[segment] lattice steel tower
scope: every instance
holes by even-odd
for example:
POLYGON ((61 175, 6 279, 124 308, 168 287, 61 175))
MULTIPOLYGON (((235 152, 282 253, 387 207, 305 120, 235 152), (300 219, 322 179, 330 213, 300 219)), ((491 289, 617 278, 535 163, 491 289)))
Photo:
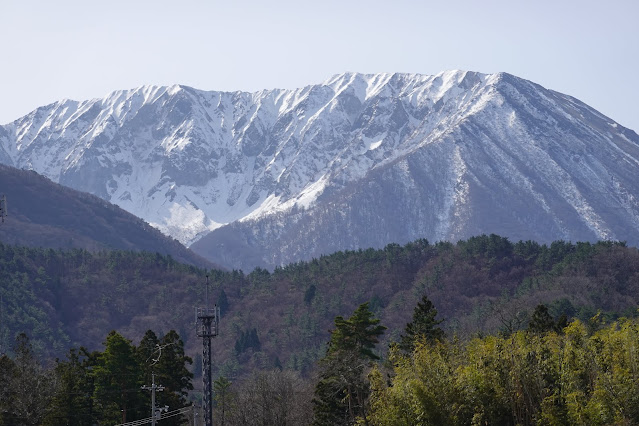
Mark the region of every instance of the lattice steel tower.
POLYGON ((219 331, 219 323, 220 311, 217 305, 212 308, 209 307, 208 294, 209 280, 208 274, 206 277, 206 307, 202 308, 196 308, 196 334, 203 339, 203 399, 204 420, 206 426, 212 426, 212 391, 211 368, 211 339, 217 336, 219 331))

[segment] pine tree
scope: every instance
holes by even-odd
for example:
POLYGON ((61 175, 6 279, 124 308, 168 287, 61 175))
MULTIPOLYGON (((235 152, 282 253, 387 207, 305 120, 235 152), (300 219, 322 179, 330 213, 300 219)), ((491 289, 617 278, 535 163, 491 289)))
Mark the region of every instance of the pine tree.
MULTIPOLYGON (((193 375, 185 366, 193 362, 191 358, 185 355, 183 342, 176 331, 172 330, 160 339, 152 330, 148 330, 137 347, 136 354, 144 374, 144 384, 150 384, 154 373, 156 383, 163 386, 164 390, 156 394, 156 405, 161 406, 168 405, 170 410, 175 410, 187 406, 187 393, 194 388, 191 382, 193 375)), ((164 425, 180 425, 183 420, 182 415, 162 420, 164 425)), ((145 405, 150 407, 149 393, 147 391, 145 399, 145 405)))
POLYGON ((227 295, 224 290, 225 289, 221 289, 217 300, 217 306, 219 307, 220 311, 220 316, 224 316, 227 312, 229 307, 229 303, 227 295))
POLYGON ((253 351, 258 352, 261 350, 261 343, 258 336, 256 328, 240 332, 240 336, 236 341, 234 347, 236 354, 238 355, 248 350, 249 349, 253 349, 253 351))
POLYGON ((67 360, 57 360, 54 372, 57 384, 51 404, 51 412, 43 424, 48 425, 57 425, 61 424, 75 426, 98 423, 93 412, 93 401, 92 397, 94 390, 93 380, 90 374, 90 370, 95 360, 95 354, 89 354, 84 347, 79 350, 71 349, 67 356, 67 360))
POLYGON ((155 332, 151 330, 147 330, 136 349, 136 356, 140 365, 144 371, 144 381, 147 382, 151 379, 151 366, 155 364, 158 354, 159 340, 155 332))
POLYGON ((135 349, 131 342, 115 331, 111 331, 106 339, 104 352, 99 355, 93 373, 95 380, 95 386, 94 397, 103 422, 123 423, 136 417, 133 407, 143 410, 143 404, 137 404, 140 397, 139 390, 142 384, 142 375, 135 349))
POLYGON ((342 316, 335 317, 335 330, 332 331, 326 356, 320 362, 321 372, 315 391, 315 398, 313 399, 314 425, 354 425, 358 418, 366 418, 369 388, 365 373, 371 367, 371 362, 380 358, 372 351, 386 327, 379 325, 380 319, 374 319, 367 302, 358 307, 352 316, 346 320, 342 316))
POLYGON ((419 339, 424 339, 428 342, 433 342, 437 340, 443 340, 445 335, 442 329, 437 326, 443 322, 443 320, 436 320, 437 310, 425 294, 414 309, 412 322, 406 324, 404 334, 400 336, 399 348, 407 353, 411 353, 415 348, 415 342, 419 339))
POLYGON ((16 396, 13 387, 13 383, 17 374, 17 368, 13 360, 3 353, 0 357, 0 425, 9 425, 15 422, 15 418, 14 409, 15 405, 14 401, 16 396))
POLYGON ((529 321, 528 330, 531 332, 539 334, 546 333, 546 332, 556 330, 556 324, 554 320, 550 314, 547 307, 543 304, 539 304, 535 309, 532 316, 530 323, 529 321))
MULTIPOLYGON (((183 342, 176 331, 170 330, 160 341, 160 346, 161 350, 155 367, 156 381, 164 386, 166 389, 157 396, 158 405, 162 406, 168 405, 172 411, 189 405, 187 401, 188 392, 193 389, 192 381, 193 375, 187 368, 186 365, 192 365, 192 359, 185 355, 183 342)), ((163 420, 163 424, 170 425, 178 425, 183 424, 183 420, 182 416, 178 416, 163 420)))

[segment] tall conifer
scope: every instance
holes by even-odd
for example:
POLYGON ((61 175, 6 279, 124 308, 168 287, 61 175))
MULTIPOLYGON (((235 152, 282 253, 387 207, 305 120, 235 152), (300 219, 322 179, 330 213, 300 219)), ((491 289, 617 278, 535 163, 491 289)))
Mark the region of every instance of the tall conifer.
POLYGON ((373 361, 380 358, 372 351, 386 327, 379 325, 380 319, 374 319, 367 302, 358 307, 350 318, 345 320, 341 315, 335 318, 335 328, 332 332, 326 356, 320 361, 321 373, 315 391, 315 398, 313 399, 314 425, 354 425, 358 418, 365 418, 367 410, 369 387, 365 374, 373 361))
POLYGON ((437 326, 444 320, 436 320, 437 310, 425 294, 414 309, 412 321, 406 325, 404 333, 400 338, 399 347, 404 351, 409 353, 414 350, 416 340, 422 338, 429 342, 433 342, 436 340, 443 340, 445 335, 442 329, 437 326))

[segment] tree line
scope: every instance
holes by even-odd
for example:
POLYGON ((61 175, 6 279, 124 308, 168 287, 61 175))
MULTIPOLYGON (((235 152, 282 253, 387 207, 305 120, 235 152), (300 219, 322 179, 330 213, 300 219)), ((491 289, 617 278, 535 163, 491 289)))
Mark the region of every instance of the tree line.
MULTIPOLYGON (((0 358, 0 425, 67 425, 118 424, 151 416, 151 394, 142 389, 142 385, 151 385, 154 376, 155 382, 164 386, 164 390, 157 393, 156 404, 161 407, 167 405, 173 410, 189 406, 188 395, 193 388, 191 380, 193 376, 186 367, 193 362, 184 352, 184 345, 178 334, 172 330, 160 338, 153 331, 148 330, 137 346, 114 330, 106 336, 103 351, 89 351, 83 347, 70 349, 65 359, 56 359, 52 366, 46 369, 35 355, 28 337, 24 333, 18 334, 13 347, 13 356, 3 354, 0 358)), ((171 425, 182 425, 183 415, 165 419, 162 424, 171 425)))
POLYGON ((542 425, 586 425, 639 424, 639 319, 621 318, 608 323, 600 313, 585 322, 578 319, 569 320, 563 315, 553 319, 545 305, 538 305, 526 327, 515 332, 475 337, 468 340, 448 339, 438 325, 437 311, 425 295, 414 310, 413 321, 407 324, 399 340, 391 344, 387 359, 383 363, 371 349, 384 329, 367 309, 367 304, 361 305, 348 321, 336 318, 327 354, 320 362, 320 375, 315 389, 313 425, 542 425))
MULTIPOLYGON (((336 316, 325 356, 319 362, 312 383, 314 389, 311 400, 289 397, 297 408, 294 418, 283 409, 278 417, 264 413, 259 408, 276 404, 261 404, 244 395, 259 393, 247 389, 260 389, 260 380, 268 380, 264 374, 241 384, 234 395, 232 384, 222 377, 215 382, 219 408, 222 398, 225 409, 217 414, 223 425, 266 424, 270 425, 311 424, 315 426, 348 425, 601 425, 639 423, 639 319, 621 318, 609 322, 600 313, 585 321, 563 315, 553 317, 545 305, 537 305, 525 328, 462 340, 453 335, 450 339, 439 326, 441 322, 432 303, 425 295, 414 309, 412 321, 408 323, 397 341, 391 343, 387 356, 382 360, 376 347, 385 328, 370 310, 368 302, 360 305, 349 319, 336 316), (251 412, 257 415, 250 420, 238 414, 239 406, 244 413, 251 412), (306 416, 300 415, 300 410, 306 410, 306 416)), ((265 397, 259 401, 282 401, 281 389, 273 400, 265 397)))
POLYGON ((515 331, 528 321, 536 304, 543 302, 554 316, 563 314, 586 321, 600 310, 607 317, 634 316, 639 299, 639 250, 616 242, 572 243, 561 241, 545 244, 528 241, 511 242, 497 235, 482 235, 453 243, 418 240, 404 245, 390 244, 383 248, 338 252, 308 261, 279 267, 272 271, 257 268, 253 272, 206 270, 180 264, 169 257, 151 253, 37 249, 0 244, 0 352, 9 347, 16 333, 27 332, 35 351, 50 358, 63 357, 69 347, 83 345, 91 350, 99 348, 104 337, 112 328, 139 340, 148 328, 176 329, 180 333, 187 351, 197 362, 201 344, 191 331, 191 311, 205 300, 205 274, 210 276, 210 294, 222 309, 221 331, 214 357, 214 373, 235 381, 255 369, 265 370, 282 366, 308 376, 324 353, 333 319, 351 313, 363 302, 370 301, 369 308, 390 330, 379 338, 385 346, 394 339, 411 315, 406 306, 415 306, 422 294, 427 294, 441 313, 449 319, 441 326, 448 332, 466 338, 477 332, 492 333, 504 329, 515 331))
MULTIPOLYGON (((201 342, 189 335, 192 307, 205 297, 204 274, 210 275, 211 293, 222 308, 221 334, 215 343, 214 374, 223 390, 226 424, 250 424, 261 418, 290 424, 323 416, 312 411, 334 406, 315 392, 321 383, 327 395, 340 394, 337 417, 349 422, 375 423, 377 389, 368 374, 376 364, 386 386, 396 377, 391 358, 407 357, 419 347, 414 337, 425 334, 411 318, 410 306, 422 305, 420 318, 430 317, 434 341, 442 343, 450 352, 445 360, 458 362, 447 366, 456 372, 463 363, 467 343, 476 339, 501 339, 535 330, 559 334, 578 319, 590 334, 601 330, 591 325, 593 317, 606 324, 634 321, 639 295, 639 251, 616 242, 581 243, 555 242, 548 245, 527 241, 514 243, 495 235, 484 235, 453 243, 420 240, 402 246, 391 244, 384 248, 341 252, 267 271, 259 268, 247 275, 241 271, 207 271, 182 265, 168 257, 150 253, 43 250, 0 245, 0 298, 3 320, 0 329, 0 352, 7 350, 19 331, 28 331, 33 353, 45 358, 53 353, 65 364, 71 359, 67 347, 83 345, 91 349, 75 350, 79 365, 86 363, 94 387, 97 362, 89 356, 111 328, 139 340, 150 327, 176 328, 194 359, 193 374, 199 375, 201 342), (385 331, 358 342, 361 319, 371 330, 385 326, 385 331), (439 324, 434 315, 434 304, 447 321, 439 324), (291 405, 289 395, 301 395, 291 405), (347 388, 334 388, 341 383, 348 383, 347 388), (331 376, 333 370, 340 372, 337 379, 331 376), (539 302, 546 306, 532 311, 539 302), (366 345, 376 340, 374 349, 366 345), (427 293, 430 300, 419 299, 427 293)), ((69 411, 100 416, 110 410, 112 417, 147 415, 148 406, 133 401, 106 409, 95 401, 87 405, 87 396, 95 397, 95 391, 82 387, 84 407, 69 411)), ((465 406, 456 419, 472 411, 477 423, 489 418, 465 406)), ((526 422, 511 415, 512 424, 526 422)), ((15 412, 13 403, 3 413, 15 412)), ((151 384, 151 377, 146 377, 143 384, 151 384)))
MULTIPOLYGON (((639 424, 639 319, 622 317, 610 322, 603 315, 595 315, 587 321, 552 316, 545 305, 538 305, 526 326, 513 332, 507 331, 465 339, 445 335, 434 304, 424 295, 413 311, 412 319, 385 352, 379 345, 386 328, 370 309, 368 301, 358 306, 350 317, 337 316, 323 357, 318 361, 314 374, 308 377, 287 369, 256 370, 236 382, 219 375, 214 382, 216 424, 227 426, 252 425, 513 425, 598 425, 639 424)), ((40 366, 24 333, 17 337, 12 356, 0 356, 0 425, 49 425, 116 424, 150 417, 150 395, 139 387, 151 383, 151 373, 166 389, 157 395, 158 406, 167 405, 174 409, 188 406, 193 377, 186 367, 192 362, 184 353, 182 341, 174 330, 159 338, 149 330, 137 346, 113 330, 106 338, 103 351, 88 352, 85 348, 71 350, 49 370, 40 366)), ((162 424, 186 424, 186 417, 162 420, 162 424)))

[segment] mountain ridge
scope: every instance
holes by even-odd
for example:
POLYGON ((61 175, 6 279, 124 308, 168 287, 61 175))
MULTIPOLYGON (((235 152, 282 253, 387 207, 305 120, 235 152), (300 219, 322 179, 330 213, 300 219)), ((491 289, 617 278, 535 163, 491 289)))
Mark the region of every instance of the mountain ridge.
POLYGON ((6 244, 61 249, 84 249, 92 251, 109 250, 123 250, 156 252, 171 256, 178 261, 201 267, 210 267, 214 265, 186 248, 177 241, 165 236, 142 220, 95 196, 56 184, 33 171, 21 170, 0 164, 0 194, 6 194, 9 214, 4 223, 0 224, 0 241, 6 244))
MULTIPOLYGON (((279 89, 245 92, 200 91, 186 86, 146 86, 128 91, 116 91, 105 98, 77 103, 58 103, 0 128, 0 161, 34 169, 63 184, 98 195, 139 216, 203 254, 211 257, 232 239, 243 240, 263 259, 258 263, 270 267, 336 250, 382 246, 390 242, 401 243, 424 237, 437 241, 495 232, 517 239, 570 240, 626 239, 635 246, 639 241, 639 207, 636 168, 639 163, 639 137, 576 99, 506 73, 488 74, 449 70, 433 76, 396 73, 365 74, 349 73, 335 75, 321 84, 291 90, 279 89), (329 210, 331 201, 346 213, 355 206, 363 210, 333 229, 326 218, 311 218, 301 235, 319 242, 312 248, 285 224, 276 219, 329 210), (365 236, 372 229, 353 222, 362 216, 388 223, 380 235, 365 236), (359 229, 349 247, 322 240, 324 235, 345 235, 348 229, 359 229), (377 202, 351 189, 375 187, 377 202), (264 258, 283 246, 282 260, 274 264, 264 258), (387 197, 397 199, 395 205, 380 206, 387 197), (391 225, 394 216, 402 217, 403 224, 391 225), (392 228, 407 228, 398 236, 392 228), (396 178, 394 185, 381 181, 396 178), (221 233, 229 235, 214 242, 221 233), (503 207, 512 201, 513 209, 503 207)), ((232 267, 252 267, 236 259, 232 267)))

